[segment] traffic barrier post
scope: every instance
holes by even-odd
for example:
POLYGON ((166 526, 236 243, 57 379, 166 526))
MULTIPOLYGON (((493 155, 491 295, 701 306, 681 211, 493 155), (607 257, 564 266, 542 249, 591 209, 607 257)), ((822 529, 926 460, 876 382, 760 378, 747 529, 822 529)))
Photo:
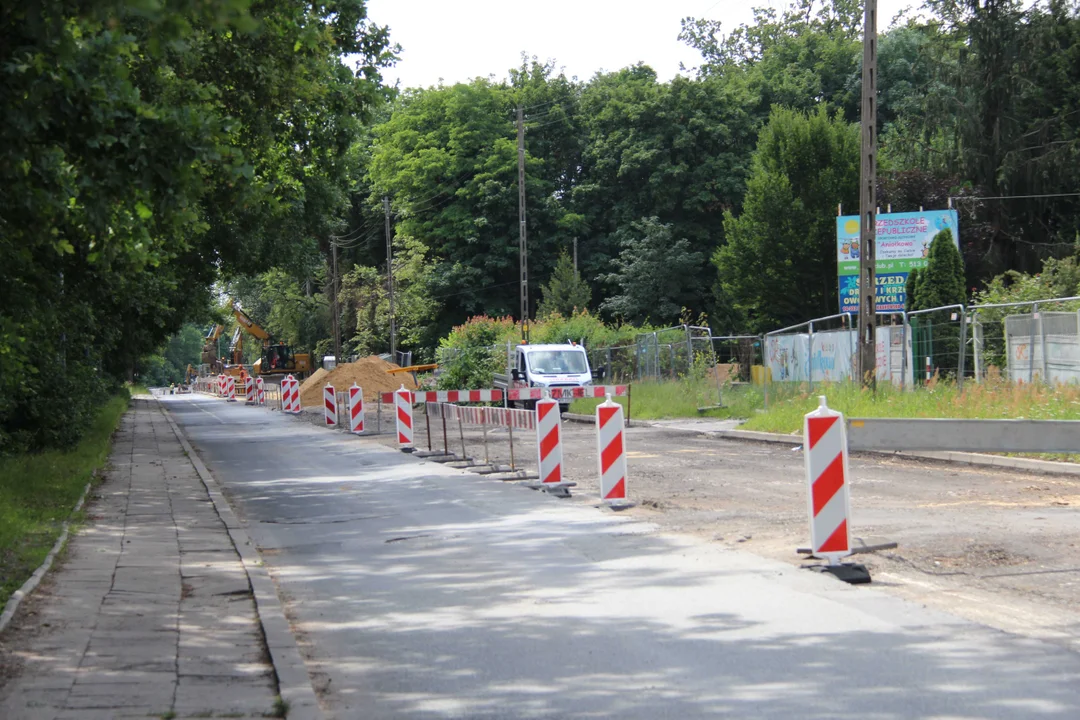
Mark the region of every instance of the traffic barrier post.
POLYGON ((253 377, 247 376, 244 381, 245 405, 255 405, 257 400, 255 389, 255 382, 253 377))
POLYGON ((624 439, 624 419, 622 405, 613 402, 608 395, 605 401, 596 407, 597 442, 601 500, 612 505, 626 506, 627 497, 626 483, 627 477, 626 455, 624 439))
POLYGON ((323 394, 324 418, 326 427, 335 427, 337 424, 337 411, 336 390, 331 384, 325 384, 323 394))
POLYGON ((362 388, 357 386, 355 382, 348 390, 348 409, 350 421, 350 432, 354 434, 359 434, 363 433, 365 429, 364 425, 365 423, 363 393, 362 388))
POLYGON ((413 428, 412 393, 402 385, 400 389, 394 393, 396 421, 399 447, 404 451, 413 451, 413 428))
POLYGON ((226 377, 226 386, 227 402, 236 402, 235 379, 232 375, 226 377))
POLYGON ((256 402, 258 406, 266 406, 265 384, 263 378, 260 377, 255 379, 256 391, 256 402))
POLYGON ((804 416, 804 459, 808 488, 808 510, 811 540, 811 554, 816 557, 825 558, 829 564, 823 569, 848 582, 863 583, 871 581, 865 566, 839 563, 841 559, 852 554, 850 527, 850 509, 848 448, 845 423, 842 414, 827 407, 825 396, 820 396, 818 408, 804 416))
POLYGON ((543 484, 562 484, 562 461, 561 432, 559 403, 551 398, 539 400, 536 407, 537 419, 536 423, 538 455, 538 463, 540 479, 543 484))

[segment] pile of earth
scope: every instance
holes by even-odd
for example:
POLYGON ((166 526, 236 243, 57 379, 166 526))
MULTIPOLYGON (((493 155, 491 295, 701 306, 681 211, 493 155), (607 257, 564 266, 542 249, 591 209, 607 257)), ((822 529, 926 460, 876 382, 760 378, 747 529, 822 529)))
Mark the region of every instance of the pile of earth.
POLYGON ((398 369, 398 365, 388 362, 376 356, 370 356, 351 363, 343 364, 330 371, 320 368, 302 383, 300 387, 301 404, 306 407, 321 406, 323 389, 326 384, 332 384, 337 391, 344 391, 355 383, 361 387, 366 401, 375 401, 379 393, 397 390, 403 383, 407 389, 417 389, 410 373, 389 374, 387 370, 398 369))

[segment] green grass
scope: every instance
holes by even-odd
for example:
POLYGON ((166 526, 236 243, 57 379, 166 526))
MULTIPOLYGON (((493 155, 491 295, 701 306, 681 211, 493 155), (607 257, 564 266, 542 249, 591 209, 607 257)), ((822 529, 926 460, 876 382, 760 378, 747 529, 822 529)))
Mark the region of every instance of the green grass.
MULTIPOLYGON (((762 407, 762 388, 751 386, 724 387, 722 393, 723 407, 717 407, 717 387, 708 381, 682 380, 677 381, 634 383, 631 387, 630 409, 631 419, 652 420, 688 417, 741 418, 750 417, 756 409, 762 407)), ((570 410, 575 413, 593 414, 595 407, 603 400, 582 399, 573 401, 570 410)), ((626 407, 627 397, 612 398, 626 407)))
POLYGON ((129 392, 131 396, 142 395, 150 395, 150 392, 147 386, 140 384, 129 383, 127 386, 129 392))
POLYGON ((0 608, 12 595, 42 562, 60 534, 62 523, 68 519, 86 484, 107 461, 111 436, 129 405, 129 399, 126 394, 113 397, 101 410, 96 420, 78 445, 67 451, 54 451, 0 458, 0 608))
POLYGON ((905 391, 889 386, 880 386, 875 394, 852 384, 838 384, 819 386, 810 391, 804 386, 794 388, 770 387, 769 410, 756 413, 741 427, 745 429, 784 433, 801 432, 804 414, 817 407, 820 394, 826 396, 829 407, 852 417, 957 418, 993 419, 998 418, 1080 420, 1080 387, 1073 385, 1044 386, 1039 384, 1013 384, 998 378, 991 378, 981 383, 967 382, 961 391, 953 382, 932 382, 926 387, 905 391))

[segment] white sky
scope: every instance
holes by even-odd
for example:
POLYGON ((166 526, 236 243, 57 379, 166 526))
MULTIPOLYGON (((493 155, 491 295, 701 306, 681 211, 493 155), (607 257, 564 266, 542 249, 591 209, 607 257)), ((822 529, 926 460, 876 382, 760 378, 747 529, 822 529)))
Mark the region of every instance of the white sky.
MULTIPOLYGON (((492 75, 498 80, 506 77, 508 69, 519 66, 522 50, 542 61, 552 59, 567 75, 586 80, 599 70, 612 71, 641 61, 652 67, 663 81, 679 73, 680 61, 690 68, 698 64, 701 56, 677 40, 682 17, 693 16, 721 20, 726 32, 752 20, 752 6, 786 7, 786 0, 509 0, 367 0, 368 16, 374 23, 390 26, 391 40, 403 46, 400 62, 383 73, 387 85, 399 80, 403 87, 430 86, 442 80, 446 85, 492 75)), ((909 5, 920 4, 920 0, 879 0, 879 31, 883 31, 897 12, 909 5)))

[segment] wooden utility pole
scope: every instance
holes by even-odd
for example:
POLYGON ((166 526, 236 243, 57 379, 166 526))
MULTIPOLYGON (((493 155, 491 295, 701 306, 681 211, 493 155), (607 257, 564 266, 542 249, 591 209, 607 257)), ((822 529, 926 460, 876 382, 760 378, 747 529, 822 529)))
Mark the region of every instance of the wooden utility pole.
POLYGON ((394 294, 392 240, 390 214, 390 204, 389 197, 384 195, 383 200, 385 223, 388 283, 390 353, 392 362, 397 362, 396 325, 394 294))
POLYGON ((522 325, 522 343, 529 343, 529 308, 528 285, 527 251, 526 208, 525 175, 525 152, 523 106, 519 104, 517 108, 518 173, 519 197, 519 255, 520 277, 520 314, 522 325))
POLYGON ((332 315, 332 330, 334 337, 334 348, 335 362, 340 361, 341 357, 340 314, 338 285, 337 240, 331 238, 332 257, 331 295, 332 315))
POLYGON ((876 20, 877 0, 865 0, 861 116, 861 158, 859 204, 860 244, 858 350, 858 370, 864 387, 875 389, 876 385, 876 212, 876 159, 877 147, 876 124, 877 74, 877 41, 876 20))

